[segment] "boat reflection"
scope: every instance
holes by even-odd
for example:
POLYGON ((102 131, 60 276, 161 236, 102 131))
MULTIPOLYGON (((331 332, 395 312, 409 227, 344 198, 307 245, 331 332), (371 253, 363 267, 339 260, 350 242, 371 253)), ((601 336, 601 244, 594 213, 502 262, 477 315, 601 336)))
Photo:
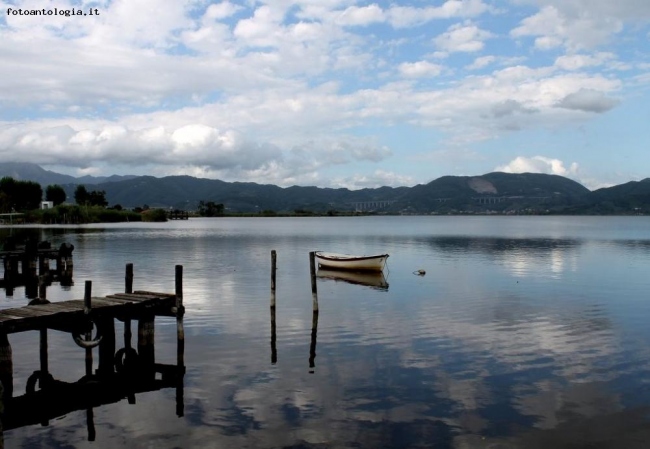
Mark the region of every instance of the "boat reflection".
POLYGON ((334 270, 324 269, 320 268, 316 274, 318 278, 323 279, 344 282, 357 285, 361 285, 380 290, 388 290, 389 285, 383 273, 384 272, 359 272, 339 270, 334 270))

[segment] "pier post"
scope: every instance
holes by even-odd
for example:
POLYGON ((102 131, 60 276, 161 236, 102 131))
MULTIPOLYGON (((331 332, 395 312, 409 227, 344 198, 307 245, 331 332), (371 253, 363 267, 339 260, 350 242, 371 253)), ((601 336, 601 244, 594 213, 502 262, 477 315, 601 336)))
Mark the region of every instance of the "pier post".
POLYGON ((129 294, 133 292, 133 281, 134 277, 133 270, 133 263, 127 263, 126 265, 125 280, 125 293, 129 294))
POLYGON ((91 310, 92 304, 91 305, 92 285, 92 281, 90 280, 86 280, 85 282, 84 303, 84 313, 87 317, 89 315, 91 310))
POLYGON ((311 288, 312 294, 316 294, 317 293, 316 272, 315 255, 315 251, 314 253, 313 251, 309 253, 310 263, 311 288))
POLYGON ((44 273, 45 269, 44 265, 45 263, 45 256, 42 254, 38 256, 38 274, 41 275, 46 274, 44 273))
POLYGON ((276 303, 276 281, 277 259, 277 254, 275 250, 271 250, 271 292, 270 307, 275 309, 276 303))
POLYGON ((176 314, 182 316, 184 312, 183 301, 183 265, 175 265, 175 285, 176 307, 176 314))
POLYGON ((275 293, 276 289, 276 279, 277 259, 277 255, 276 250, 272 250, 271 253, 271 289, 272 293, 275 293))

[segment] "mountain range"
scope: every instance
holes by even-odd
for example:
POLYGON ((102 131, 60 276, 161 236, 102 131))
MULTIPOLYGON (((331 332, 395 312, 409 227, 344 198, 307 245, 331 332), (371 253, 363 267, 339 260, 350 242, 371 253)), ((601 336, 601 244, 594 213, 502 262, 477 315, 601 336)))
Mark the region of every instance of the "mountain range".
POLYGON ((0 177, 10 176, 15 179, 36 181, 42 185, 59 184, 66 190, 69 202, 73 202, 74 189, 80 184, 86 185, 88 190, 104 190, 109 203, 129 208, 143 206, 196 210, 199 201, 211 201, 224 204, 228 212, 257 213, 307 211, 322 213, 330 211, 348 212, 353 211, 384 213, 555 213, 578 214, 650 214, 650 178, 592 191, 577 182, 562 176, 532 173, 515 174, 495 172, 477 176, 444 176, 428 183, 409 187, 385 187, 357 190, 295 186, 283 188, 277 186, 245 182, 229 182, 185 176, 171 176, 159 178, 147 176, 74 177, 53 172, 31 163, 0 163, 0 177))

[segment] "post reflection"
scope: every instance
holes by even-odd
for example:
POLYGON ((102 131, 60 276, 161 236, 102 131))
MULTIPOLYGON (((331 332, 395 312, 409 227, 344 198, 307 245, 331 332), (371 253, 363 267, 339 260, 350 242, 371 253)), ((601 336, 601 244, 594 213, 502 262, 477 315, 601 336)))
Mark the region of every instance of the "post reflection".
POLYGON ((316 294, 313 294, 313 304, 312 325, 310 345, 309 369, 309 373, 313 374, 315 371, 315 363, 316 353, 317 335, 319 312, 318 299, 316 294))
POLYGON ((94 421, 94 408, 128 399, 129 404, 135 404, 137 394, 171 388, 176 389, 176 415, 182 417, 184 413, 184 336, 182 316, 177 317, 177 364, 156 364, 153 332, 154 320, 147 315, 138 319, 138 336, 137 351, 131 347, 131 335, 126 322, 124 347, 116 351, 115 327, 113 318, 98 321, 101 328, 102 339, 99 345, 97 369, 93 372, 93 349, 84 349, 85 375, 74 383, 56 380, 49 371, 48 328, 40 331, 40 370, 35 371, 28 379, 24 395, 14 396, 12 349, 6 334, 0 332, 0 379, 3 391, 2 400, 1 429, 5 431, 36 424, 47 426, 51 421, 75 411, 86 411, 87 441, 95 441, 97 434, 94 421))

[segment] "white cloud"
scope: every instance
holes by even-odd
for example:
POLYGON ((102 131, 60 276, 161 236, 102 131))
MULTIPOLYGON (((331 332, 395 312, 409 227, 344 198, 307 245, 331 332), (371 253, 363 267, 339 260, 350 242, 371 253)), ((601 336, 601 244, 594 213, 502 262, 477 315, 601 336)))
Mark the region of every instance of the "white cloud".
POLYGON ((434 77, 439 75, 442 71, 443 67, 440 65, 431 63, 427 61, 419 61, 414 63, 403 63, 399 65, 398 69, 401 74, 406 77, 412 78, 427 77, 434 77))
POLYGON ((400 186, 411 186, 415 184, 415 180, 410 176, 402 175, 389 171, 377 170, 369 175, 356 174, 348 177, 338 178, 334 178, 331 185, 343 187, 353 190, 365 188, 375 188, 383 186, 397 187, 400 186))
POLYGON ((645 0, 623 0, 617 1, 599 0, 525 0, 515 3, 529 3, 540 7, 539 11, 521 21, 520 25, 511 31, 512 37, 536 36, 535 45, 538 49, 547 50, 562 45, 574 50, 593 48, 607 42, 615 35, 623 30, 626 22, 637 22, 641 23, 650 19, 650 3, 645 0))
POLYGON ((465 67, 469 70, 475 70, 486 67, 496 61, 496 57, 491 55, 487 55, 489 56, 485 56, 477 57, 473 62, 473 63, 465 67))
POLYGON ((433 41, 438 49, 448 52, 475 52, 483 49, 485 41, 494 35, 488 31, 482 30, 472 23, 454 24, 444 33, 436 37, 433 41))
POLYGON ((337 23, 347 26, 364 26, 376 22, 384 22, 384 11, 376 4, 372 4, 364 7, 350 6, 337 17, 337 23))
POLYGON ((593 55, 581 54, 564 55, 557 58, 555 62, 555 66, 561 69, 574 71, 584 69, 582 68, 600 66, 616 59, 616 56, 610 52, 600 52, 593 55))
POLYGON ((509 173, 538 173, 551 174, 569 177, 575 177, 578 173, 578 164, 574 162, 570 164, 569 168, 565 167, 564 162, 558 159, 550 158, 542 156, 527 157, 519 156, 514 159, 505 165, 496 167, 494 171, 499 171, 509 173))

